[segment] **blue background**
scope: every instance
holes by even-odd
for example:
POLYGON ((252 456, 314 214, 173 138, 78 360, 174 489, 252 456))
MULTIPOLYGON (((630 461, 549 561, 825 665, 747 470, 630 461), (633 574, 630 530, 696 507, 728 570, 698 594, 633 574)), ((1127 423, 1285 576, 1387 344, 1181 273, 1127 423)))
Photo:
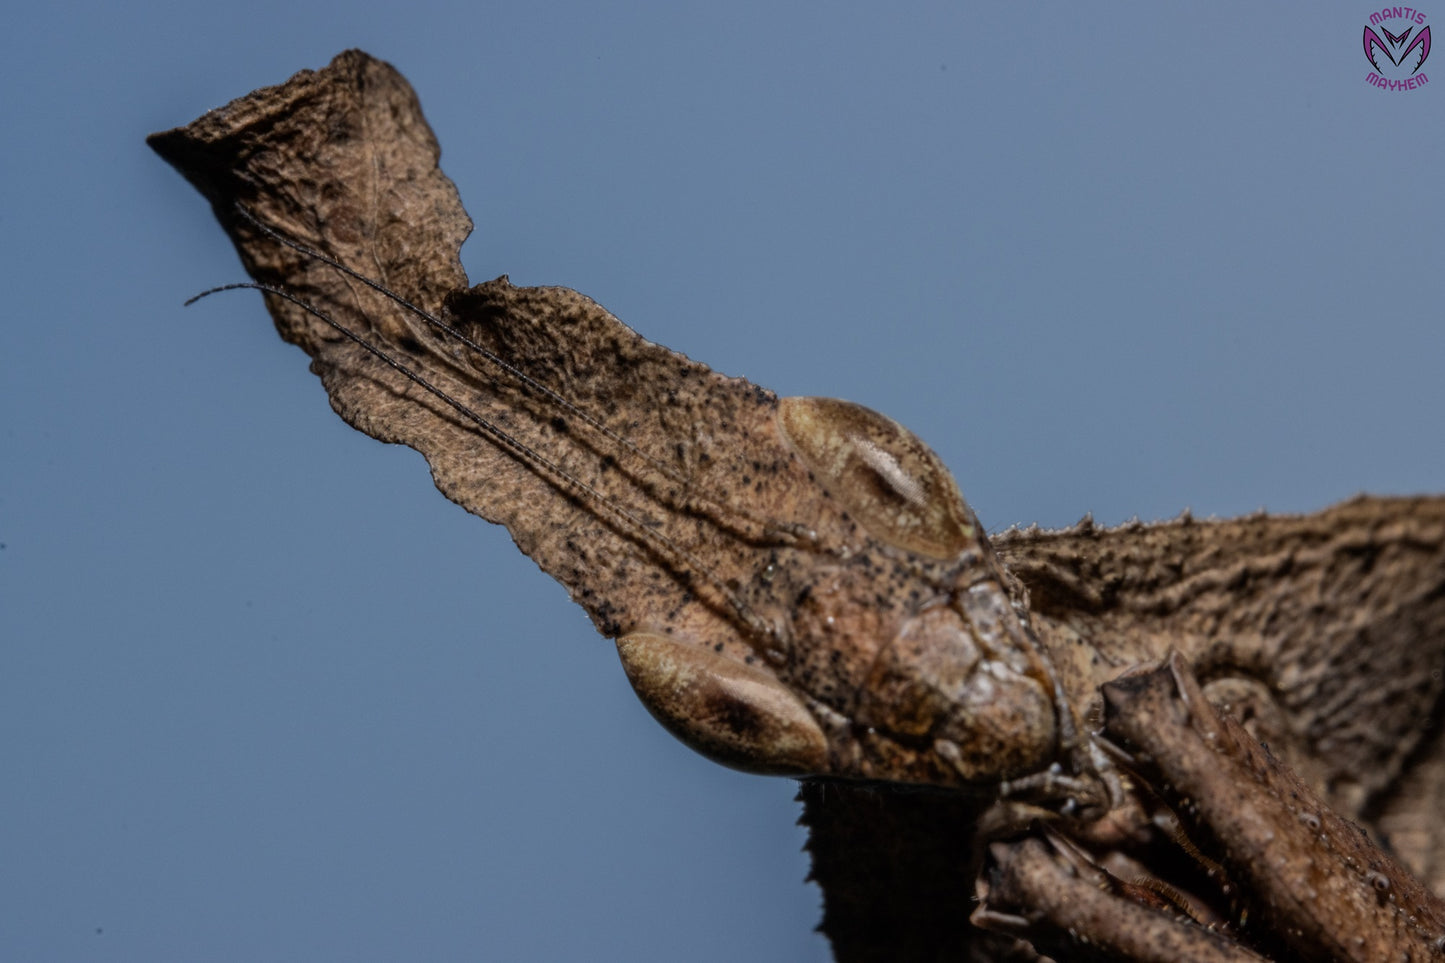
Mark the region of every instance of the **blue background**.
POLYGON ((507 538, 437 495, 417 454, 373 443, 333 416, 300 351, 279 341, 255 294, 228 295, 182 310, 187 295, 244 275, 203 200, 144 146, 142 138, 357 45, 395 64, 416 87, 477 230, 463 254, 472 278, 571 286, 591 295, 649 337, 787 394, 841 395, 890 413, 936 446, 987 526, 1197 515, 1314 510, 1357 492, 1434 492, 1445 486, 1442 244, 1445 53, 1426 65, 1440 80, 1412 93, 1384 93, 1365 83, 1364 5, 1157 7, 757 4, 320 4, 304 1, 195 5, 143 1, 129 4, 16 4, 0 36, 0 241, 6 294, 0 422, 0 960, 818 960, 826 957, 789 781, 735 775, 696 758, 655 726, 630 693, 611 646, 507 538))

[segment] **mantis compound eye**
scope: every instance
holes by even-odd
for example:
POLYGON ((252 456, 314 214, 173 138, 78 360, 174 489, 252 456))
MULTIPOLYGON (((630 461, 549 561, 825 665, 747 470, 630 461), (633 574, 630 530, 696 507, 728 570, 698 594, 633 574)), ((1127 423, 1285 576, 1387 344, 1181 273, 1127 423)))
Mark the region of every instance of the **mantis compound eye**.
POLYGON ((730 659, 700 645, 652 633, 639 632, 620 638, 617 644, 622 663, 636 694, 656 719, 685 744, 718 763, 749 772, 773 775, 807 775, 825 772, 827 765, 827 740, 815 720, 796 695, 765 670, 730 659))
POLYGON ((953 558, 977 539, 977 526, 951 475, 936 454, 914 434, 892 420, 863 406, 834 399, 790 396, 780 401, 779 422, 785 435, 819 481, 872 534, 906 550, 941 560, 953 558))

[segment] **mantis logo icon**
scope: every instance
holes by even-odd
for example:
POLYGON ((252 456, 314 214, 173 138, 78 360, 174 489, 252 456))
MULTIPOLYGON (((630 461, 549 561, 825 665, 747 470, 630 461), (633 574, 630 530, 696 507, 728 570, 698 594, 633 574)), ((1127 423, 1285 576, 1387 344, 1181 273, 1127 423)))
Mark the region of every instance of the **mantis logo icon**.
POLYGON ((1384 75, 1376 54, 1382 54, 1395 66, 1411 66, 1410 75, 1418 73, 1428 57, 1431 47, 1431 31, 1428 25, 1417 33, 1406 47, 1406 42, 1410 37, 1412 29, 1408 27, 1401 33, 1397 35, 1382 27, 1384 42, 1371 26, 1365 26, 1363 40, 1365 55, 1376 72, 1384 75), (1419 50, 1412 66, 1406 63, 1411 54, 1419 50), (1394 54, 1394 50, 1400 50, 1399 55, 1394 54))
POLYGON ((1423 12, 1413 7, 1385 7, 1371 14, 1363 30, 1363 51, 1372 69, 1365 74, 1365 81, 1381 91, 1413 91, 1429 83, 1429 79, 1422 69, 1429 55, 1432 43, 1431 29, 1423 12), (1387 27, 1386 22, 1397 28, 1398 34, 1387 27))

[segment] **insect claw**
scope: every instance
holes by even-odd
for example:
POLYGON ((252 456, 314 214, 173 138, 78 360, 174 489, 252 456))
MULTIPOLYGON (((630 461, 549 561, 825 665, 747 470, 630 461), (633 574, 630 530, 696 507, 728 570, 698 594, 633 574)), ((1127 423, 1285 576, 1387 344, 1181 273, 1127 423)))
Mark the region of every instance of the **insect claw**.
POLYGON ((1140 758, 1105 736, 1101 734, 1094 734, 1092 738, 1092 744, 1104 755, 1113 761, 1124 765, 1130 768, 1134 768, 1141 762, 1140 758))
POLYGON ((970 919, 977 927, 1017 938, 1024 938, 1032 931, 1032 922, 1023 916, 993 911, 981 907, 972 913, 970 919))

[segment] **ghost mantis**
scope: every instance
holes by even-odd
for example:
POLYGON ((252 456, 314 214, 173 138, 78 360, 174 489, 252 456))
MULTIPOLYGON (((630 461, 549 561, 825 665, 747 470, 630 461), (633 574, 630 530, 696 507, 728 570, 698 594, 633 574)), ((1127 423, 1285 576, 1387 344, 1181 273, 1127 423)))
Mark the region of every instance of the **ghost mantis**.
MULTIPOLYGON (((1445 953, 1445 907, 1414 875, 1344 818, 1373 811, 1402 825, 1434 806, 1442 776, 1381 805, 1440 713, 1445 640, 1445 500, 1356 499, 1316 516, 1011 534, 991 543, 939 458, 911 432, 882 415, 841 400, 780 397, 646 341, 588 298, 563 288, 514 288, 505 277, 469 288, 456 254, 470 227, 410 87, 389 67, 353 50, 325 69, 252 94, 150 142, 209 198, 285 338, 305 349, 343 418, 374 437, 421 450, 443 494, 510 531, 521 550, 566 586, 617 650, 639 698, 670 731, 719 763, 802 779, 816 872, 828 902, 824 924, 840 959, 1047 952, 1115 959, 1326 959, 1445 953), (886 894, 877 867, 912 877, 886 894), (1263 737, 1304 774, 1294 777, 1255 737, 1263 737), (1360 658, 1361 647, 1388 636, 1400 640, 1360 658), (1369 661, 1369 681, 1339 675, 1369 661)), ((1416 865, 1440 886, 1441 842, 1431 836, 1416 865)))

